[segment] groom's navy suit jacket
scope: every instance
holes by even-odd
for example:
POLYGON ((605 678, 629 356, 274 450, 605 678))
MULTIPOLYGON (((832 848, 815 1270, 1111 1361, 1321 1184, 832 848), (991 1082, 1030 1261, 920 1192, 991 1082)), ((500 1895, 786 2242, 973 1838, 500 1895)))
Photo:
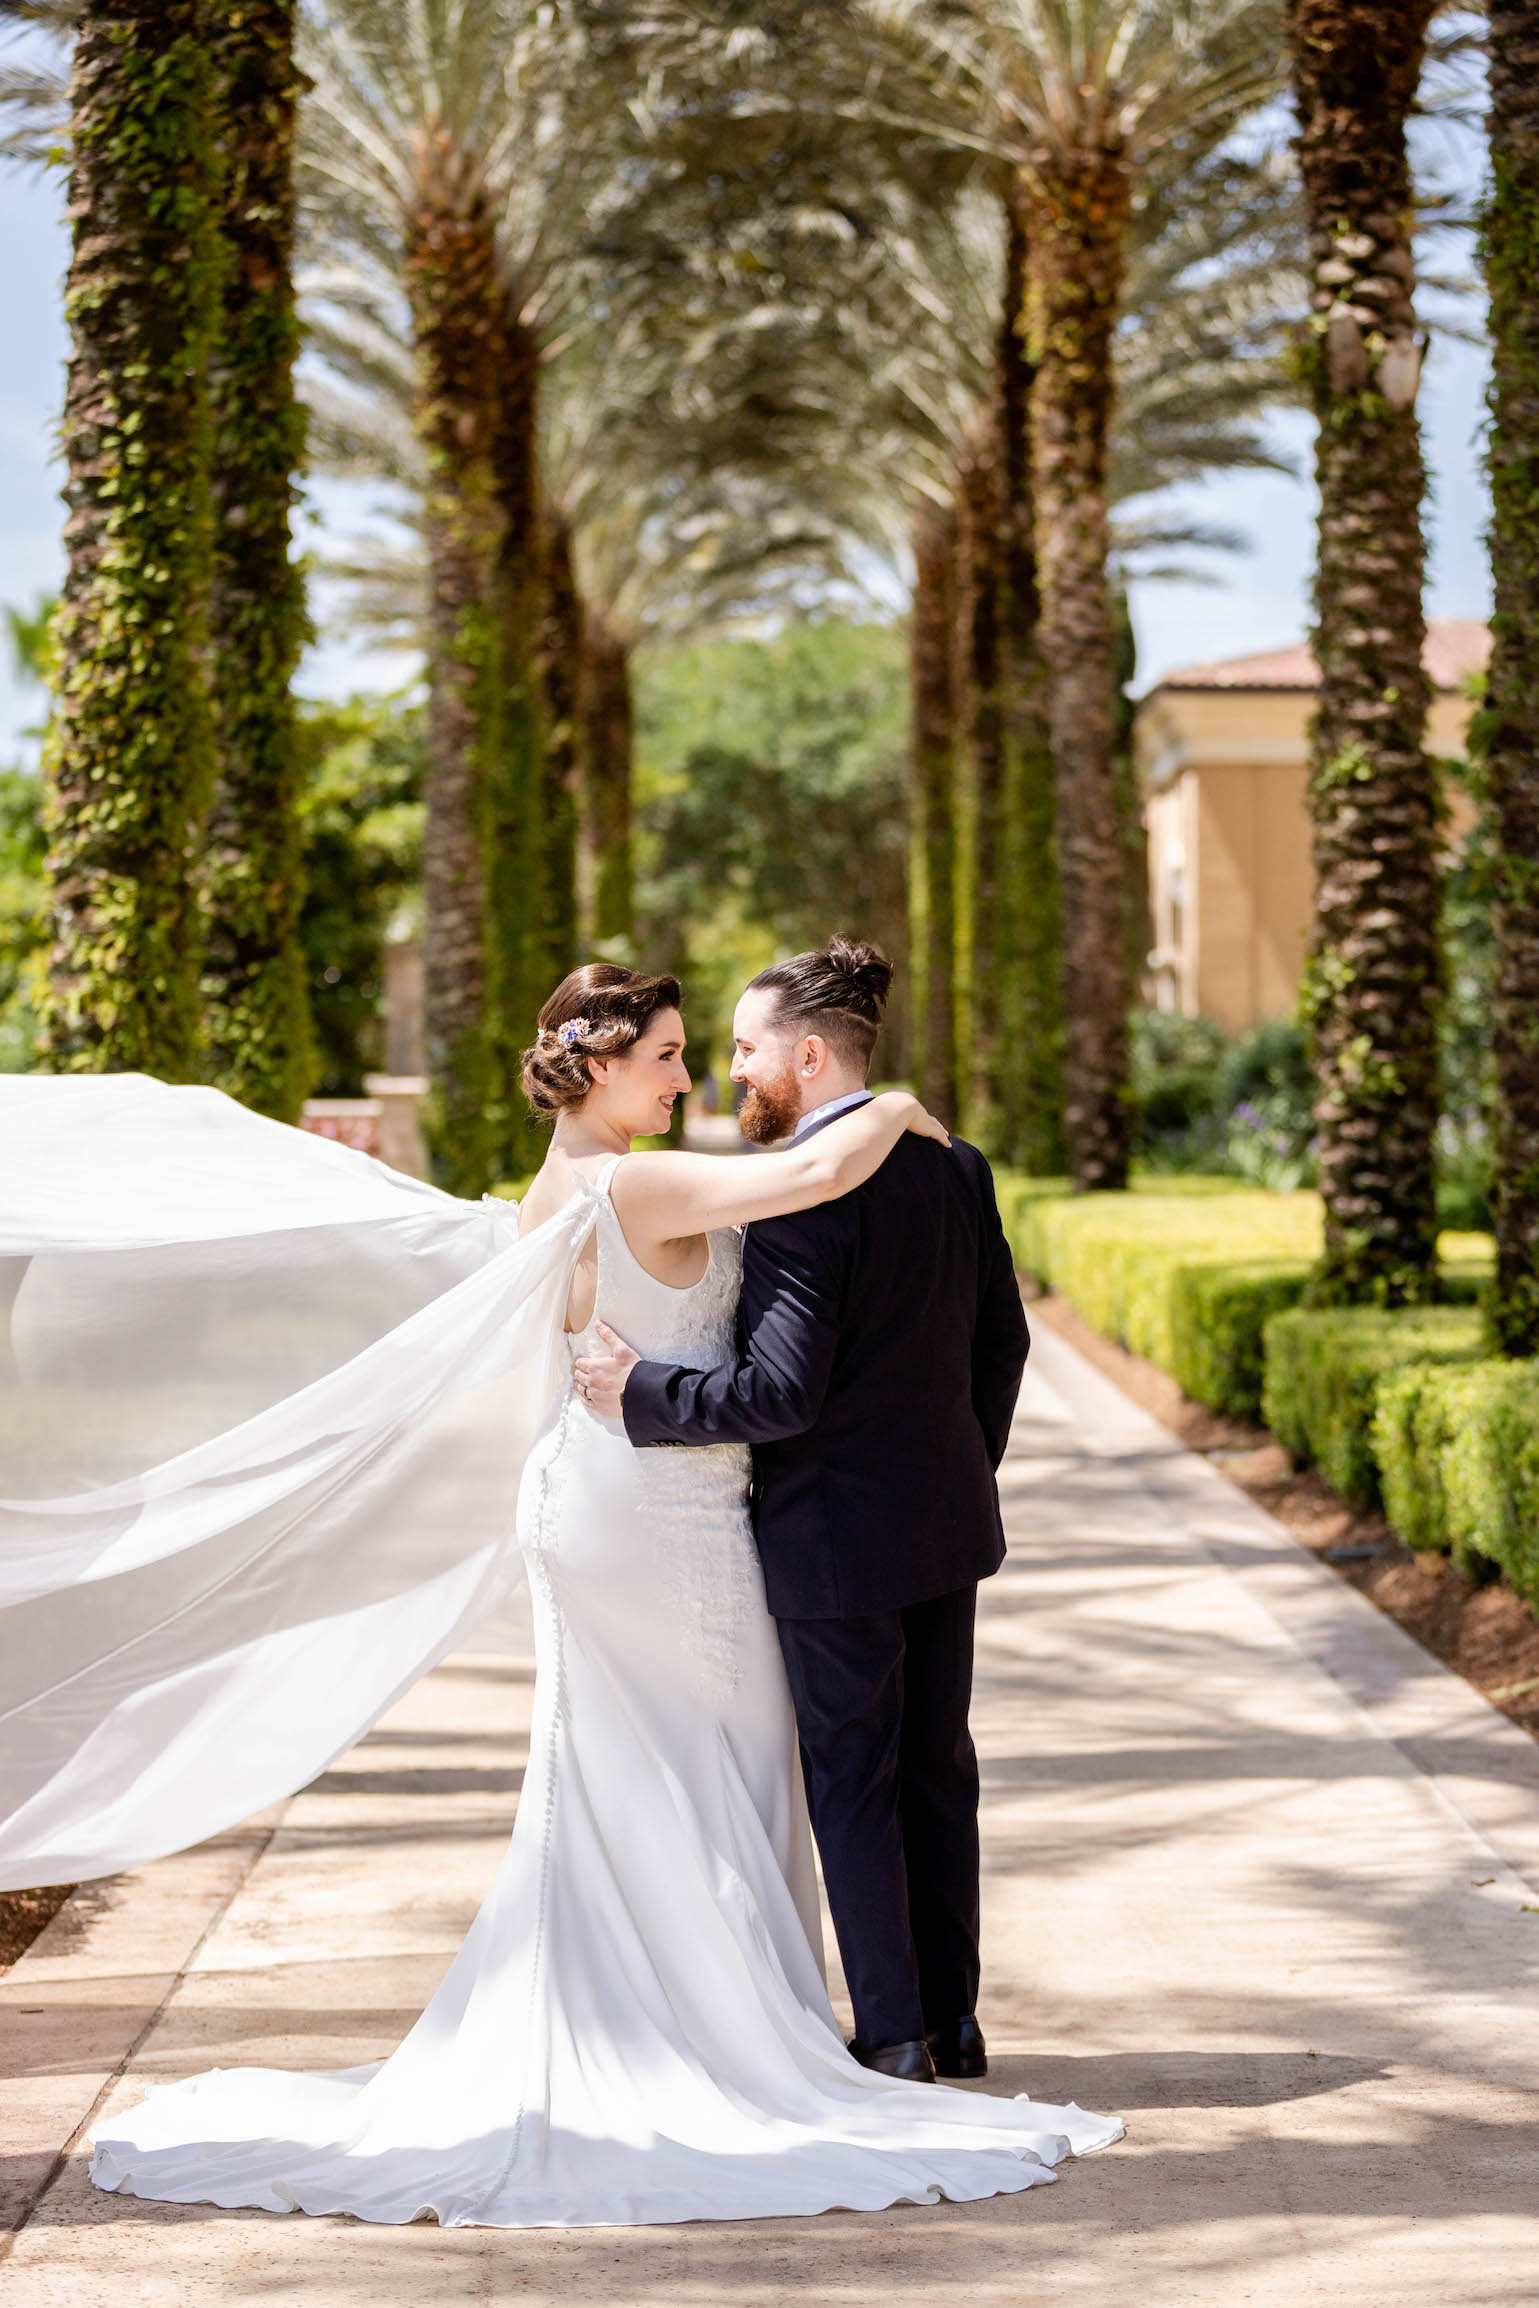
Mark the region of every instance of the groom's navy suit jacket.
POLYGON ((846 1618, 896 1610, 952 1593, 996 1571, 1005 1552, 996 1483, 1030 1342, 987 1160, 972 1146, 905 1135, 870 1179, 846 1196, 801 1213, 754 1223, 745 1233, 735 1360, 706 1373, 644 1360, 631 1371, 622 1399, 625 1428, 634 1445, 747 1443, 753 1446, 755 1527, 771 1614, 780 1619, 846 1618))

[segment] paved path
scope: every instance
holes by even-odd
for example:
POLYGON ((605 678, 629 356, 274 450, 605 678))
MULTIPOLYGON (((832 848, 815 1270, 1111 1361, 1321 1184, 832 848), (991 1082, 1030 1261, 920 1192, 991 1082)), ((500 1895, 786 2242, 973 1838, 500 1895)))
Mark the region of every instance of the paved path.
POLYGON ((94 2097, 209 2063, 353 2064, 387 2051, 428 1996, 495 1865, 519 1777, 530 1673, 506 1653, 452 1660, 286 1813, 70 1905, 0 1989, 6 2055, 0 2192, 25 2223, 0 2271, 2 2308, 158 2308, 187 2301, 337 2308, 516 2301, 640 2308, 763 2308, 783 2302, 1098 2308, 1503 2308, 1539 2298, 1539 1751, 1043 1328, 1006 1472, 1012 1562, 987 1591, 976 1720, 984 1763, 987 2019, 999 2086, 1123 2112, 1128 2141, 1045 2188, 990 2204, 730 2226, 531 2235, 358 2225, 144 2205, 89 2190, 80 2152, 53 2162, 94 2097))

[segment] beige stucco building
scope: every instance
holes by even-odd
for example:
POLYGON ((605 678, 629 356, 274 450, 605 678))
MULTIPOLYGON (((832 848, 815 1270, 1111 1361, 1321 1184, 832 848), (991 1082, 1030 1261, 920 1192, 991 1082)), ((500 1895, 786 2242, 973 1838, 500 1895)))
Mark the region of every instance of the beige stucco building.
MULTIPOLYGON (((1208 1015, 1232 1031, 1287 1013, 1294 1004, 1308 940, 1313 889, 1306 793, 1308 724, 1318 677, 1311 650, 1300 647, 1172 672, 1147 693, 1138 708, 1135 743, 1145 795, 1153 936, 1146 997, 1164 1010, 1208 1015)), ((1428 744, 1435 754, 1462 756, 1470 709, 1466 680, 1486 664, 1490 635, 1478 620, 1444 619, 1429 625, 1425 662, 1434 687, 1428 744)), ((1455 794, 1451 829, 1456 835, 1468 821, 1468 803, 1455 794)))

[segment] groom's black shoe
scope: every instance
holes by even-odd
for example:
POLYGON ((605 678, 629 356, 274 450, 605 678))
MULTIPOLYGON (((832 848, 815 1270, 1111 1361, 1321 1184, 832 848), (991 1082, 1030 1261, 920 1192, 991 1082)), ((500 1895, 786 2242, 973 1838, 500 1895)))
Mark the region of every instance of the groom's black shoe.
POLYGON ((927 2041, 937 2076, 948 2079, 976 2079, 986 2075, 988 2067, 985 2042, 976 2017, 970 2014, 942 2028, 928 2032, 927 2041))
POLYGON ((859 2064, 874 2071, 899 2079, 930 2083, 935 2082, 936 2072, 928 2043, 923 2038, 869 2050, 863 2047, 852 2036, 847 2047, 859 2064))

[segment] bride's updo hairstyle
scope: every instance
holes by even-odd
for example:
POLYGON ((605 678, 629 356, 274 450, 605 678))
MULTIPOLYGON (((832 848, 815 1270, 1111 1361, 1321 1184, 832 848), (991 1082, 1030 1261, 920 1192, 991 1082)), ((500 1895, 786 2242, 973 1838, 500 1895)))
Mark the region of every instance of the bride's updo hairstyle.
POLYGON ((816 1032, 846 1064, 867 1071, 894 973, 893 963, 873 944, 833 936, 824 950, 805 952, 765 969, 751 981, 751 989, 771 992, 778 997, 776 1024, 795 1037, 816 1032))
POLYGON ((536 1041, 522 1053, 522 1080, 526 1096, 536 1111, 552 1119, 563 1110, 580 1106, 593 1087, 587 1058, 618 1058, 642 1036, 657 1012, 681 1007, 681 986, 674 976, 641 974, 616 964, 590 962, 569 974, 548 998, 538 1014, 536 1041))

